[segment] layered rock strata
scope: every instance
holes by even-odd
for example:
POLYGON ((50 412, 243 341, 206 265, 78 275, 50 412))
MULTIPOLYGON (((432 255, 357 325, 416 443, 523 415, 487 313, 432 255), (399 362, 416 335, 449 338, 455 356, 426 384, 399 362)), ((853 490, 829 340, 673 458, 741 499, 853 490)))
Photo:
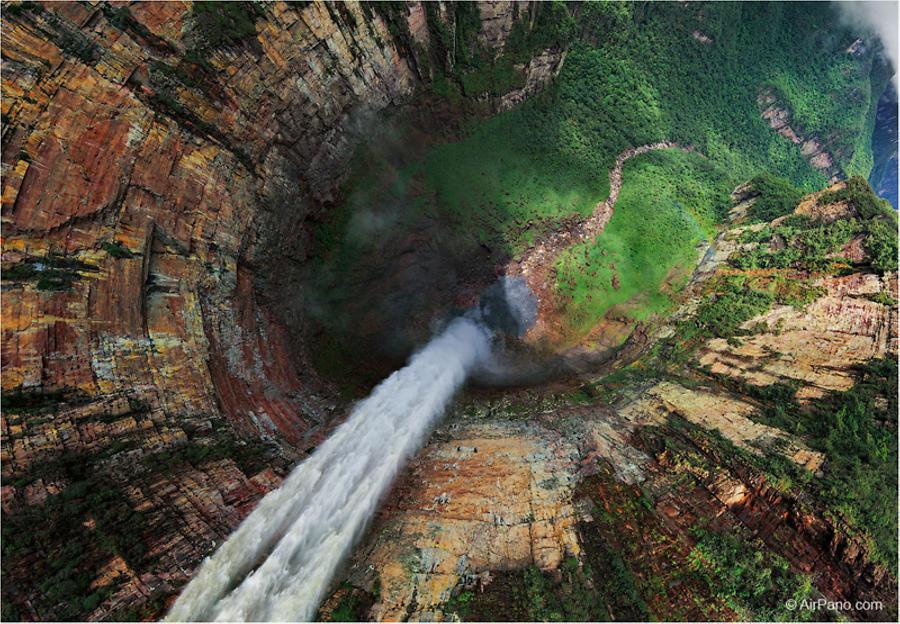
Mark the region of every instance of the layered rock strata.
MULTIPOLYGON (((192 3, 24 3, 3 4, 3 241, 3 506, 12 521, 90 481, 70 460, 80 458, 116 487, 128 490, 129 508, 154 529, 140 536, 150 546, 129 564, 92 546, 76 566, 100 594, 70 611, 27 578, 52 573, 4 556, 4 601, 26 618, 125 616, 130 608, 158 616, 159 600, 179 586, 290 464, 315 447, 342 413, 335 391, 316 376, 306 356, 296 280, 291 277, 310 252, 309 222, 330 204, 372 116, 407 103, 430 76, 425 61, 434 57, 430 33, 436 26, 455 27, 456 5, 397 4, 387 8, 358 3, 223 4, 211 15, 192 3), (157 457, 172 457, 163 477, 157 457)), ((560 68, 561 53, 546 50, 524 66, 525 87, 508 95, 507 108, 540 88, 560 68)), ((479 4, 484 43, 501 52, 508 28, 496 28, 497 6, 479 4)))

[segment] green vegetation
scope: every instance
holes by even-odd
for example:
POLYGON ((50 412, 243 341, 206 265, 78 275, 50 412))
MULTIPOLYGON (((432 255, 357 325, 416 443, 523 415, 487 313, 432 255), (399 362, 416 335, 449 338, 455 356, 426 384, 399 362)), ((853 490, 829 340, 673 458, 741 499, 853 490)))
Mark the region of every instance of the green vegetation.
POLYGON ((890 306, 896 306, 898 302, 887 291, 881 291, 877 293, 868 297, 872 301, 881 305, 890 306))
POLYGON ((2 273, 2 281, 17 282, 36 282, 36 289, 44 291, 63 291, 71 289, 75 282, 81 279, 83 273, 96 271, 95 267, 77 259, 61 254, 51 252, 47 257, 28 257, 14 264, 4 267, 2 273))
MULTIPOLYGON (((626 166, 626 179, 616 212, 600 244, 582 246, 561 259, 559 285, 568 302, 567 321, 583 332, 614 306, 636 319, 664 310, 682 268, 693 259, 693 245, 724 217, 722 198, 738 184, 766 171, 778 171, 788 182, 763 175, 755 181, 772 195, 756 209, 769 215, 785 211, 799 194, 823 187, 825 178, 805 161, 797 146, 775 133, 761 116, 758 95, 771 90, 791 110, 798 127, 833 138, 835 160, 850 171, 872 158, 867 131, 874 92, 879 92, 887 79, 870 50, 852 58, 846 51, 854 37, 840 25, 831 6, 794 3, 585 3, 581 5, 544 4, 535 19, 549 24, 530 33, 522 29, 529 20, 518 20, 506 49, 499 57, 478 48, 476 23, 465 4, 455 6, 457 30, 447 31, 426 6, 437 51, 416 50, 417 62, 430 62, 436 78, 429 97, 447 99, 456 112, 479 110, 468 96, 500 93, 522 80, 514 65, 547 46, 568 47, 565 63, 556 81, 515 109, 462 127, 455 140, 447 141, 448 126, 416 128, 418 142, 433 142, 419 154, 376 162, 366 159, 344 190, 353 206, 398 206, 402 223, 441 222, 452 230, 441 239, 476 251, 481 244, 500 263, 518 254, 546 234, 588 214, 610 192, 607 175, 618 154, 631 147, 668 139, 695 148, 699 155, 657 155, 626 166), (619 262, 608 260, 602 252, 621 252, 619 262), (712 42, 697 41, 694 31, 702 31, 712 42), (638 242, 647 234, 662 246, 638 242)), ((355 241, 353 251, 344 251, 345 239, 332 233, 316 238, 334 246, 321 254, 323 265, 316 275, 332 274, 329 296, 344 288, 340 277, 371 258, 379 242, 355 241)), ((374 5, 397 35, 408 36, 394 6, 374 5)), ((334 229, 353 220, 337 218, 321 227, 334 229)))
POLYGON ((775 303, 802 307, 823 294, 823 290, 813 285, 813 280, 780 272, 774 272, 760 275, 736 274, 721 275, 709 281, 706 286, 706 294, 700 302, 694 314, 678 322, 673 335, 660 341, 655 345, 648 366, 656 366, 670 374, 676 374, 682 365, 688 362, 695 349, 709 338, 724 338, 732 342, 739 340, 740 336, 752 334, 756 328, 742 328, 745 322, 764 313, 775 303))
POLYGON ((428 3, 424 5, 431 41, 430 49, 423 49, 409 33, 406 13, 402 6, 391 2, 368 2, 363 4, 363 11, 369 20, 376 11, 387 24, 389 31, 415 54, 417 64, 433 77, 431 92, 459 103, 461 94, 472 97, 490 96, 496 98, 524 84, 524 73, 516 64, 523 65, 539 52, 549 48, 562 49, 570 42, 575 26, 575 21, 565 3, 557 0, 529 6, 521 5, 514 10, 521 15, 514 22, 502 55, 495 57, 494 51, 482 47, 478 39, 482 23, 478 8, 473 3, 459 2, 444 8, 454 12, 448 17, 436 5, 428 3))
MULTIPOLYGON (((591 620, 590 609, 595 606, 584 592, 566 595, 563 599, 553 591, 555 583, 549 580, 542 571, 535 567, 525 568, 523 576, 523 584, 520 595, 527 610, 529 621, 558 621, 591 620)), ((584 583, 584 571, 579 566, 577 559, 569 556, 561 566, 567 582, 576 582, 583 587, 584 583)))
POLYGON ((692 266, 697 259, 696 244, 711 233, 712 226, 729 205, 724 175, 700 156, 675 150, 646 154, 627 161, 624 168, 622 189, 613 215, 602 236, 596 240, 572 247, 563 254, 558 263, 557 279, 560 293, 567 298, 566 314, 569 327, 585 332, 613 306, 628 303, 636 308, 631 314, 639 320, 651 313, 663 311, 671 305, 668 295, 659 291, 661 285, 677 270, 692 266))
POLYGON ((898 270, 898 243, 897 220, 896 213, 874 221, 868 225, 866 238, 864 242, 866 250, 872 257, 872 266, 884 273, 898 270))
POLYGON ((561 564, 557 575, 533 566, 520 570, 494 573, 492 582, 477 591, 461 588, 440 608, 444 613, 454 615, 462 619, 480 621, 609 621, 612 613, 633 620, 647 619, 648 615, 646 606, 635 586, 635 580, 620 554, 607 549, 608 559, 597 559, 602 566, 595 569, 589 563, 572 556, 566 557, 561 564))
MULTIPOLYGON (((674 414, 669 416, 665 429, 660 429, 656 432, 661 435, 663 447, 672 455, 677 475, 681 466, 691 467, 684 475, 688 491, 697 485, 697 474, 692 468, 701 467, 700 474, 712 474, 722 466, 734 471, 749 466, 765 475, 768 482, 780 492, 795 495, 812 481, 813 474, 770 448, 759 454, 738 446, 723 436, 719 430, 707 430, 674 414)), ((771 386, 760 390, 772 400, 774 405, 784 388, 780 386, 771 386)), ((762 399, 763 394, 758 395, 762 399)))
POLYGON ((878 197, 871 188, 865 178, 857 176, 846 179, 845 187, 836 191, 825 191, 819 198, 819 203, 824 204, 847 202, 854 208, 861 219, 866 220, 894 212, 888 201, 878 197))
MULTIPOLYGON (((151 530, 146 512, 136 510, 134 504, 135 488, 144 488, 145 480, 159 474, 169 474, 181 464, 232 459, 245 474, 252 474, 273 464, 269 448, 262 443, 250 444, 236 440, 227 430, 217 431, 213 440, 190 440, 185 444, 144 456, 134 463, 127 479, 105 468, 109 460, 118 454, 137 448, 133 440, 120 437, 104 448, 86 453, 66 453, 37 462, 24 474, 15 474, 14 480, 4 478, 3 485, 24 488, 42 479, 44 485, 59 484, 63 489, 55 494, 51 488, 44 503, 30 505, 20 504, 2 515, 2 565, 4 604, 9 601, 6 593, 22 583, 23 569, 40 581, 31 605, 44 620, 82 620, 117 588, 116 583, 92 591, 89 587, 112 555, 121 556, 131 569, 139 572, 151 565, 145 548, 151 530)), ((44 415, 50 415, 63 400, 69 405, 80 397, 69 390, 52 393, 3 393, 3 412, 10 417, 23 417, 26 427, 36 426, 44 415)), ((157 615, 162 607, 162 597, 156 597, 140 609, 117 614, 116 620, 133 620, 157 615)), ((150 408, 140 400, 131 399, 132 415, 146 412, 150 408)), ((97 420, 109 422, 121 419, 123 415, 98 415, 97 420)))
POLYGON ((380 592, 377 582, 372 593, 367 592, 344 581, 339 590, 342 594, 339 603, 324 620, 320 611, 318 621, 341 622, 352 622, 367 621, 368 613, 380 592))
POLYGON ((118 259, 134 257, 136 255, 118 241, 104 241, 101 246, 104 251, 114 258, 118 259))
POLYGON ((783 269, 792 268, 810 271, 823 271, 841 260, 831 255, 837 253, 861 228, 858 222, 847 220, 839 220, 829 224, 820 223, 799 215, 793 215, 773 228, 768 226, 754 235, 754 242, 761 243, 749 250, 733 255, 729 261, 732 266, 742 269, 783 269))
POLYGON ((25 0, 25 1, 14 3, 10 3, 4 7, 4 13, 6 13, 8 17, 19 17, 29 13, 39 14, 43 12, 44 9, 39 2, 25 0))
MULTIPOLYGON (((640 22, 630 6, 606 6, 592 9, 579 25, 584 37, 598 41, 594 46, 577 40, 571 47, 559 80, 541 96, 512 111, 476 126, 462 142, 435 148, 449 154, 433 165, 455 164, 450 171, 429 180, 441 200, 446 192, 449 206, 457 208, 455 189, 466 189, 468 202, 504 216, 518 216, 512 208, 524 201, 534 219, 552 215, 530 200, 534 191, 520 188, 517 178, 538 179, 535 191, 557 188, 558 172, 582 182, 564 185, 577 193, 563 209, 570 214, 593 204, 607 192, 604 178, 616 155, 628 147, 665 139, 691 144, 739 181, 763 169, 779 170, 809 191, 821 185, 824 179, 806 164, 795 147, 774 133, 760 117, 755 98, 774 71, 783 76, 802 72, 807 81, 793 90, 797 97, 811 100, 868 86, 870 59, 846 77, 829 69, 835 66, 844 67, 849 35, 843 33, 824 46, 817 45, 811 57, 796 41, 812 41, 821 27, 840 33, 829 11, 780 5, 712 5, 684 7, 661 4, 648 7, 640 22), (705 46, 692 38, 700 14, 717 43, 705 46), (506 166, 499 179, 468 163, 489 164, 503 158, 506 166), (728 80, 729 89, 720 89, 720 80, 728 80), (511 193, 498 197, 497 188, 511 193), (594 30, 593 21, 607 28, 594 30)), ((870 103, 855 101, 825 120, 846 122, 839 131, 858 135, 870 103)), ((497 226, 501 233, 515 219, 501 219, 497 226)))
POLYGON ((246 442, 227 435, 220 435, 216 440, 203 442, 191 440, 186 443, 148 455, 142 463, 152 473, 167 470, 180 463, 188 463, 196 466, 206 462, 230 459, 246 474, 251 475, 270 465, 267 461, 271 459, 271 448, 261 443, 246 442))
POLYGON ((832 202, 846 201, 854 208, 858 216, 866 224, 862 229, 865 233, 864 247, 872 257, 872 266, 883 273, 897 270, 898 262, 898 225, 897 214, 888 201, 878 197, 863 177, 852 177, 846 181, 846 187, 837 191, 824 193, 818 201, 827 203, 832 202))
POLYGON ((764 408, 759 418, 764 422, 803 437, 811 447, 826 454, 828 461, 822 478, 813 482, 814 492, 828 508, 871 537, 872 554, 874 559, 885 564, 896 574, 897 544, 897 477, 896 466, 898 459, 897 414, 898 407, 896 390, 898 381, 897 360, 889 356, 858 368, 859 381, 848 392, 834 393, 806 408, 800 406, 795 397, 796 388, 781 386, 762 388, 745 385, 739 390, 760 399, 764 408))
POLYGON ((51 11, 29 9, 32 13, 40 15, 42 20, 50 27, 44 32, 50 40, 62 50, 66 55, 76 58, 86 65, 93 65, 101 56, 101 47, 81 30, 75 28, 68 22, 62 19, 55 13, 51 11))
MULTIPOLYGON (((858 383, 846 393, 836 393, 802 407, 796 399, 797 385, 776 384, 760 387, 725 376, 715 378, 720 384, 740 394, 756 398, 761 406, 759 420, 802 437, 810 447, 827 455, 823 477, 815 479, 780 456, 769 453, 762 457, 751 456, 722 441, 716 443, 723 457, 735 456, 763 471, 777 489, 797 495, 801 489, 826 509, 869 537, 871 556, 896 572, 897 535, 896 476, 897 448, 897 361, 890 357, 860 367, 858 383)), ((738 242, 753 243, 757 246, 730 259, 733 266, 753 272, 721 275, 707 285, 708 293, 693 316, 680 322, 674 335, 658 344, 652 361, 664 369, 679 370, 699 344, 713 336, 735 341, 755 328, 740 329, 747 320, 765 311, 773 302, 802 306, 823 294, 804 273, 831 270, 843 261, 833 256, 854 237, 861 236, 877 270, 896 270, 896 216, 873 194, 864 180, 852 178, 845 189, 820 196, 819 205, 847 200, 860 216, 827 224, 794 214, 774 227, 768 225, 756 231, 745 231, 738 242)), ((883 294, 872 298, 883 305, 896 304, 889 295, 883 294)), ((769 613, 767 619, 785 616, 769 613)))
POLYGON ((741 334, 740 326, 746 321, 768 310, 775 299, 772 293, 754 288, 750 281, 739 276, 721 280, 714 294, 710 295, 700 307, 690 323, 697 332, 704 337, 729 338, 741 334))
POLYGON ((256 36, 255 22, 260 15, 260 8, 255 2, 243 1, 237 2, 207 1, 192 4, 190 18, 190 31, 193 44, 187 51, 187 57, 197 64, 206 65, 208 56, 218 48, 234 45, 256 36))
POLYGON ((737 613, 740 619, 764 621, 790 621, 816 619, 816 613, 808 610, 790 610, 784 605, 790 598, 798 602, 812 597, 812 578, 792 572, 787 561, 783 558, 768 551, 760 540, 752 540, 736 534, 718 534, 697 526, 691 533, 697 541, 688 558, 691 570, 708 584, 713 593, 737 613))
POLYGON ((461 621, 466 621, 470 604, 476 596, 475 592, 471 590, 464 590, 452 595, 450 599, 442 605, 441 609, 443 613, 453 615, 461 621))
MULTIPOLYGON (((154 61, 149 64, 149 82, 154 92, 146 98, 150 106, 162 113, 168 115, 181 125, 217 144, 221 145, 231 152, 248 171, 255 170, 255 164, 251 157, 242 147, 232 144, 228 137, 213 124, 200 117, 182 102, 180 93, 182 89, 199 89, 194 75, 202 79, 202 75, 194 73, 183 65, 172 66, 160 61, 154 61)), ((191 57, 192 61, 198 65, 202 65, 206 62, 204 58, 191 57)), ((193 6, 205 6, 213 3, 198 3, 193 6)), ((207 91, 206 96, 215 99, 207 91)), ((231 6, 241 3, 227 3, 231 6)))
POLYGON ((683 362, 698 344, 712 337, 730 338, 747 333, 739 327, 746 321, 768 310, 776 299, 770 289, 763 289, 754 281, 744 276, 724 276, 716 280, 709 288, 710 292, 701 302, 693 316, 680 322, 673 337, 661 342, 657 348, 657 353, 666 353, 670 362, 683 362))
POLYGON ((12 390, 3 392, 2 399, 3 411, 8 414, 41 414, 52 410, 62 402, 74 403, 82 398, 77 390, 61 389, 52 391, 44 391, 12 390))
POLYGON ((638 588, 638 582, 624 558, 624 554, 611 547, 601 544, 595 544, 595 549, 592 553, 593 566, 586 562, 581 570, 574 569, 572 558, 567 558, 563 563, 562 569, 569 574, 569 578, 578 578, 579 573, 590 579, 594 589, 592 593, 584 592, 580 594, 574 593, 563 601, 564 613, 569 620, 589 621, 594 620, 608 620, 610 613, 621 614, 620 618, 638 621, 650 619, 649 610, 638 588))
POLYGON ((435 146, 413 171, 426 189, 420 200, 424 209, 452 218, 472 236, 510 255, 519 252, 549 229, 544 221, 556 222, 574 215, 587 216, 608 192, 608 179, 604 171, 556 152, 538 147, 521 150, 522 135, 531 134, 526 123, 509 124, 506 116, 499 116, 480 124, 464 142, 435 146))
POLYGON ((865 249, 872 258, 872 266, 883 273, 897 269, 897 216, 888 203, 878 198, 863 178, 850 178, 845 189, 823 193, 817 201, 821 205, 846 201, 855 208, 858 218, 840 219, 831 223, 824 223, 798 215, 792 215, 773 228, 768 226, 756 232, 745 232, 739 241, 743 243, 761 243, 755 247, 732 257, 731 264, 740 269, 793 268, 808 271, 822 271, 842 262, 836 255, 854 236, 862 235, 865 249))
POLYGON ((750 183, 753 189, 758 195, 748 213, 751 220, 768 222, 792 212, 803 196, 803 192, 786 179, 764 172, 754 177, 750 183))
MULTIPOLYGON (((131 566, 139 565, 144 555, 143 531, 147 531, 142 514, 131 509, 126 492, 104 479, 84 473, 81 479, 71 483, 59 494, 49 496, 42 507, 29 507, 17 513, 4 513, 2 517, 2 559, 4 580, 9 583, 12 568, 22 565, 22 558, 32 558, 35 553, 45 553, 37 567, 32 569, 33 578, 40 579, 38 598, 32 606, 47 619, 79 620, 103 600, 113 588, 107 587, 92 593, 89 587, 94 578, 88 571, 99 569, 102 559, 118 554, 131 566)), ((80 457, 81 462, 69 462, 73 470, 90 465, 80 457)))

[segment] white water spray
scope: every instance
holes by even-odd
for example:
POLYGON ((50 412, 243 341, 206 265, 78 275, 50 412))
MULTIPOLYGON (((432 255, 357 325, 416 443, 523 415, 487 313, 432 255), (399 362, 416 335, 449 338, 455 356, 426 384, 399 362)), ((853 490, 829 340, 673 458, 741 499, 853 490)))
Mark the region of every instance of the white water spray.
POLYGON ((356 406, 349 418, 304 462, 294 469, 279 489, 268 494, 223 545, 203 563, 198 572, 179 597, 166 619, 170 621, 311 621, 337 569, 363 531, 380 500, 407 459, 416 452, 458 388, 475 366, 487 359, 490 351, 490 333, 481 323, 465 318, 458 318, 411 359, 409 364, 383 381, 370 396, 356 406))

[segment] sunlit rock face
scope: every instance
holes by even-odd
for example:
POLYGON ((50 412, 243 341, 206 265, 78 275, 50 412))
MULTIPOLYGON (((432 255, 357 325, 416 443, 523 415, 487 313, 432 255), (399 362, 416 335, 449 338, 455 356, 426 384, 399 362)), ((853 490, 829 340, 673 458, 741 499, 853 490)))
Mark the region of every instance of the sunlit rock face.
MULTIPOLYGON (((359 145, 375 138, 384 151, 413 150, 391 134, 391 116, 428 121, 450 142, 465 130, 462 121, 511 110, 541 93, 563 67, 567 53, 552 46, 509 61, 516 83, 448 102, 435 95, 435 82, 457 63, 456 34, 464 27, 499 62, 523 33, 539 26, 537 3, 270 3, 204 12, 201 3, 9 3, 3 4, 2 253, 2 498, 4 533, 2 620, 162 618, 196 570, 300 463, 321 448, 352 409, 347 399, 391 372, 449 321, 474 307, 511 344, 535 322, 534 292, 504 272, 509 258, 473 239, 462 245, 448 235, 460 229, 425 220, 391 230, 369 272, 349 276, 360 295, 353 311, 367 375, 323 376, 311 316, 331 314, 307 288, 321 227, 342 204, 341 190, 359 145), (223 19, 229 35, 216 40, 216 20, 223 19)), ((742 617, 695 576, 696 525, 706 521, 718 533, 757 536, 796 573, 815 574, 815 589, 830 598, 896 600, 894 576, 854 529, 814 506, 753 463, 768 458, 818 474, 829 462, 798 435, 756 421, 761 403, 746 388, 789 382, 805 407, 855 385, 855 364, 897 354, 896 272, 876 276, 861 238, 840 252, 850 261, 847 274, 817 278, 818 297, 800 307, 777 306, 747 323, 755 332, 737 344, 718 337, 699 346, 696 360, 719 380, 637 378, 604 392, 580 356, 558 364, 567 377, 533 390, 498 391, 495 386, 547 382, 547 375, 479 371, 483 385, 457 405, 394 487, 322 601, 321 616, 390 619, 550 619, 558 602, 575 607, 564 615, 586 619, 733 619, 742 617), (632 568, 637 593, 621 590, 632 568), (534 610, 536 586, 546 610, 534 610)), ((605 353, 596 374, 611 372, 644 354, 668 330, 606 318, 593 338, 605 353)), ((802 136, 780 101, 762 99, 755 120, 796 147, 827 177, 842 175, 825 139, 802 136)), ((690 284, 700 289, 742 245, 724 231, 690 284)), ((719 42, 704 27, 689 42, 708 51, 719 42)), ((690 290, 674 319, 685 318, 701 295, 690 290)), ((612 210, 590 219, 590 235, 600 234, 612 210)), ((840 219, 846 205, 806 205, 840 219)), ((385 227, 359 227, 360 236, 382 236, 385 227)), ((652 18, 639 3, 634 22, 652 18)))
MULTIPOLYGON (((104 527, 107 532, 128 532, 147 545, 143 557, 113 563, 101 548, 89 547, 81 563, 90 582, 111 565, 129 582, 69 610, 40 600, 18 613, 33 618, 125 616, 132 608, 158 614, 165 598, 280 478, 288 464, 319 444, 335 421, 335 391, 313 371, 303 344, 303 309, 298 274, 311 248, 308 224, 326 209, 372 114, 406 104, 416 89, 429 80, 430 33, 437 19, 452 29, 456 14, 446 6, 398 5, 389 13, 356 3, 277 3, 223 10, 231 39, 221 46, 210 42, 209 20, 188 3, 81 4, 73 3, 8 3, 3 10, 3 509, 15 514, 75 484, 99 479, 140 514, 140 524, 104 527), (70 457, 87 458, 88 474, 56 469, 70 457)), ((525 89, 532 94, 559 69, 560 55, 554 63, 539 62, 525 89)), ((89 517, 74 518, 70 540, 96 541, 89 517)), ((485 37, 500 49, 509 31, 489 26, 495 15, 486 9, 485 37)), ((33 590, 6 573, 3 586, 14 587, 19 606, 33 590)), ((527 19, 525 6, 506 21, 527 19)))
MULTIPOLYGON (((691 580, 702 528, 757 541, 753 552, 771 549, 799 574, 808 574, 815 589, 838 600, 869 600, 896 605, 895 580, 884 562, 878 563, 869 542, 849 528, 844 519, 823 511, 805 492, 760 469, 760 462, 776 461, 809 475, 813 488, 830 468, 828 454, 810 447, 804 436, 762 421, 760 411, 786 405, 761 401, 755 393, 790 386, 803 411, 859 383, 858 365, 897 357, 897 272, 872 273, 865 246, 856 241, 837 254, 849 262, 840 275, 819 277, 808 284, 816 295, 803 305, 778 305, 746 321, 741 338, 703 340, 691 357, 701 376, 662 380, 649 357, 640 360, 631 380, 603 382, 593 398, 522 389, 497 397, 473 397, 450 414, 394 490, 345 576, 347 580, 321 607, 326 619, 350 609, 356 617, 384 620, 532 619, 550 604, 568 617, 654 619, 742 619, 746 614, 717 600, 715 587, 691 580), (632 562, 631 571, 611 577, 618 556, 632 562)), ((764 227, 760 224, 723 230, 696 270, 681 307, 653 335, 664 343, 681 321, 690 322, 711 285, 725 275, 772 276, 773 271, 737 271, 728 261, 748 248, 741 234, 764 227)), ((794 211, 821 224, 849 218, 849 204, 822 202, 823 192, 805 197, 794 211)), ((845 612, 854 619, 876 618, 881 609, 845 612)), ((757 201, 738 191, 734 204, 757 201)), ((811 276, 794 272, 791 278, 801 282, 811 276)))

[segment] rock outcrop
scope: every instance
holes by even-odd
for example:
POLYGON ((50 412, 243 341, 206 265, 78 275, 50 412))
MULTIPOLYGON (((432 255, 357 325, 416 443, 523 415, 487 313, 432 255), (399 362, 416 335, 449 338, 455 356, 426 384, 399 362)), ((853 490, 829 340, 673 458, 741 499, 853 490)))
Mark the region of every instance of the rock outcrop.
POLYGON ((896 301, 897 293, 897 273, 880 277, 876 275, 855 273, 847 276, 822 278, 815 284, 824 290, 824 295, 802 309, 789 306, 777 306, 763 315, 746 322, 745 327, 766 327, 741 340, 739 345, 729 344, 727 340, 719 338, 708 341, 699 362, 716 374, 729 375, 756 385, 769 385, 773 383, 800 382, 802 386, 798 394, 803 399, 821 398, 826 392, 848 390, 854 383, 852 366, 897 353, 897 307, 866 298, 883 292, 896 301))
MULTIPOLYGON (((599 618, 596 612, 576 610, 579 591, 609 619, 744 619, 738 600, 722 601, 720 590, 697 575, 703 559, 698 550, 712 534, 750 547, 757 562, 771 556, 772 565, 811 582, 813 595, 848 603, 841 614, 854 619, 890 619, 897 606, 896 581, 867 536, 814 494, 834 468, 834 457, 802 435, 767 422, 765 411, 788 409, 787 398, 763 401, 751 390, 778 384, 795 389, 800 411, 852 388, 860 378, 859 365, 897 356, 897 274, 872 271, 866 245, 855 237, 834 259, 846 263, 842 271, 800 275, 796 269, 782 269, 816 293, 806 304, 777 305, 743 323, 744 336, 702 340, 691 354, 692 366, 670 373, 645 350, 628 379, 603 381, 579 400, 538 398, 525 390, 498 400, 476 400, 451 414, 392 495, 353 562, 345 586, 323 605, 324 618, 348 600, 347 586, 366 595, 357 617, 441 620, 538 617, 540 607, 558 599, 559 618, 599 618), (622 594, 620 603, 603 590, 611 569, 617 570, 615 594, 622 594), (784 473, 772 468, 780 465, 794 466, 784 473)), ((741 274, 728 261, 758 244, 743 242, 743 235, 775 224, 759 224, 724 230, 708 250, 683 293, 684 305, 652 336, 662 342, 695 317, 717 279, 741 274)), ((802 200, 795 212, 817 224, 858 216, 848 201, 824 202, 818 192, 802 200)), ((734 218, 744 219, 746 195, 736 191, 734 218)), ((746 278, 764 278, 766 271, 749 268, 746 278)), ((833 193, 845 188, 841 182, 828 190, 833 193)), ((896 424, 882 423, 896 436, 896 424)))
MULTIPOLYGON (((832 601, 881 600, 890 611, 897 595, 885 567, 872 564, 865 541, 844 525, 789 492, 717 440, 719 435, 754 454, 780 453, 809 470, 820 470, 824 455, 809 450, 800 439, 750 419, 754 407, 725 393, 661 382, 613 406, 542 404, 525 394, 514 410, 492 405, 457 410, 418 457, 381 512, 366 544, 359 550, 347 576, 347 582, 373 598, 358 616, 384 620, 453 620, 461 591, 475 606, 476 620, 490 614, 519 613, 512 593, 494 603, 492 584, 503 589, 505 576, 518 570, 549 570, 558 575, 563 560, 578 561, 597 572, 610 568, 610 551, 597 551, 596 540, 602 540, 624 558, 636 591, 648 603, 645 617, 691 619, 740 618, 716 600, 713 588, 697 582, 689 564, 698 526, 728 535, 758 537, 760 546, 784 557, 798 574, 809 574, 817 590, 832 601), (481 599, 492 605, 488 613, 478 610, 481 599)), ((347 593, 341 590, 322 607, 325 619, 347 593)), ((884 610, 844 613, 853 618, 884 618, 884 610)))
POLYGON ((776 94, 770 90, 764 90, 759 96, 757 101, 762 116, 773 130, 793 144, 798 146, 804 158, 827 178, 829 182, 834 182, 845 177, 844 173, 829 149, 827 143, 817 136, 808 136, 793 122, 790 110, 780 102, 776 94))
POLYGON ((395 488, 390 505, 381 514, 388 516, 366 563, 378 569, 382 598, 371 615, 379 620, 400 620, 414 602, 417 618, 423 618, 447 600, 460 579, 492 571, 535 565, 543 569, 557 569, 564 556, 580 552, 574 528, 578 518, 571 502, 571 488, 578 465, 578 449, 553 432, 519 423, 490 422, 458 427, 442 442, 440 436, 414 461, 405 480, 395 488))
MULTIPOLYGON (((430 34, 437 20, 454 24, 456 7, 415 2, 377 8, 363 3, 231 3, 206 11, 189 3, 23 3, 3 4, 3 240, 3 505, 12 518, 84 481, 63 465, 71 457, 104 458, 94 467, 119 487, 129 483, 122 464, 137 465, 131 506, 154 527, 154 543, 126 575, 121 561, 86 560, 79 570, 100 587, 112 576, 133 579, 68 612, 37 586, 16 580, 33 573, 22 559, 4 557, 4 603, 17 606, 20 617, 44 619, 118 613, 148 605, 150 616, 159 614, 158 596, 170 593, 278 479, 278 472, 316 446, 342 413, 334 390, 314 373, 303 344, 303 319, 284 293, 297 290, 294 274, 309 252, 308 220, 328 208, 366 125, 377 112, 406 105, 430 75, 423 62, 437 54, 430 34), (203 455, 224 441, 276 467, 248 473, 228 457, 211 462, 203 455), (172 466, 163 483, 149 465, 161 454, 181 454, 208 449, 172 466)), ((560 69, 560 51, 539 51, 537 59, 522 66, 526 86, 505 101, 508 108, 536 91, 560 69)), ((484 43, 500 53, 510 29, 496 27, 497 9, 487 2, 476 8, 484 21, 484 43)))

